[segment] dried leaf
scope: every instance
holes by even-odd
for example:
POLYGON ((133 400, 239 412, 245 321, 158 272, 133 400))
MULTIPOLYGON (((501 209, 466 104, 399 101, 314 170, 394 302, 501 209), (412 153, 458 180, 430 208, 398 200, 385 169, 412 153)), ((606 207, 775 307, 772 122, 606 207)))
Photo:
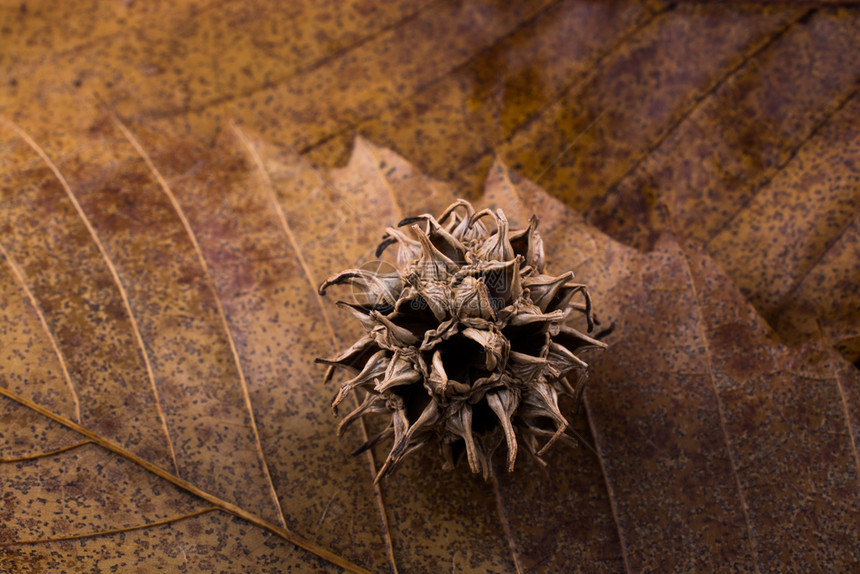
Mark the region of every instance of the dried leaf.
MULTIPOLYGON (((860 561, 857 438, 859 434, 857 260, 857 11, 855 5, 541 1, 518 3, 472 0, 452 3, 147 3, 38 5, 26 2, 2 7, 0 71, 0 570, 14 572, 69 570, 280 572, 286 569, 400 571, 853 570, 860 561), (313 358, 331 355, 361 333, 351 311, 322 302, 314 287, 333 272, 371 261, 381 234, 406 216, 440 213, 458 195, 470 195, 478 208, 503 208, 515 230, 537 212, 550 270, 572 270, 590 288, 612 351, 588 359, 594 367, 571 437, 548 451, 546 469, 522 459, 511 474, 501 448, 489 485, 463 467, 444 471, 433 456, 415 455, 380 486, 372 483, 390 447, 383 441, 356 458, 349 454, 384 428, 355 422, 340 437, 329 407, 335 390, 313 358), (356 131, 421 163, 416 169, 396 154, 353 137, 356 131), (329 166, 348 160, 346 168, 316 171, 295 150, 329 166), (498 158, 540 183, 550 195, 506 168, 498 158)), ((562 401, 566 416, 579 405, 562 401)))

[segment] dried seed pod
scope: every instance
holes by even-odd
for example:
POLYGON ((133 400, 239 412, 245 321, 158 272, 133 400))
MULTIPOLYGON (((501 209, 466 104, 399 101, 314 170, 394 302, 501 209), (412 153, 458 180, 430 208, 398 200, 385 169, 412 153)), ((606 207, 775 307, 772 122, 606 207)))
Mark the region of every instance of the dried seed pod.
POLYGON ((337 432, 367 414, 388 416, 389 426, 355 451, 359 453, 390 437, 394 442, 376 481, 393 471, 406 456, 430 444, 439 448, 449 468, 464 453, 471 471, 488 476, 494 451, 503 443, 507 449, 507 470, 512 471, 520 445, 538 459, 570 426, 558 407, 558 395, 569 394, 579 398, 587 376, 587 365, 577 354, 586 349, 605 348, 605 344, 564 323, 573 312, 582 314, 590 331, 593 324, 591 303, 586 286, 574 282, 570 270, 557 276, 546 274, 543 244, 537 229, 539 220, 533 215, 527 228, 512 231, 502 210, 476 210, 467 202, 459 199, 442 213, 438 220, 429 214, 404 219, 398 226, 404 229, 388 228, 378 249, 378 258, 388 247, 397 245, 396 264, 380 264, 377 270, 352 269, 335 274, 320 285, 320 294, 333 285, 351 284, 355 301, 337 303, 353 314, 368 332, 336 358, 317 361, 330 365, 326 382, 339 367, 350 374, 332 401, 334 411, 351 392, 359 395, 359 406, 344 418, 337 432))

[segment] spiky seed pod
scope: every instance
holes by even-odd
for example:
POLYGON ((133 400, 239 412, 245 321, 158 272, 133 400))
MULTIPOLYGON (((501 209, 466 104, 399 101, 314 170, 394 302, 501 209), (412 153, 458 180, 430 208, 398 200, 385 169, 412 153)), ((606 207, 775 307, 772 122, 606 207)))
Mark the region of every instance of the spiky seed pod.
POLYGON ((586 285, 575 283, 571 271, 555 276, 545 274, 543 245, 534 215, 525 229, 512 231, 502 210, 476 212, 468 202, 460 200, 448 207, 438 219, 428 214, 405 219, 397 226, 403 229, 388 228, 376 253, 379 258, 387 247, 397 244, 396 265, 380 264, 378 268, 350 269, 329 277, 318 289, 322 296, 330 285, 348 284, 353 286, 354 302, 337 302, 356 316, 367 332, 354 344, 334 359, 317 359, 329 366, 325 379, 329 381, 337 367, 350 373, 331 403, 334 411, 350 393, 357 393, 360 404, 339 424, 338 433, 363 415, 382 414, 391 420, 383 431, 357 449, 357 454, 390 437, 394 444, 375 481, 392 472, 406 456, 427 445, 439 446, 449 469, 464 450, 472 472, 489 476, 492 454, 503 441, 507 447, 507 470, 513 470, 519 446, 541 461, 541 454, 566 432, 569 424, 557 406, 559 393, 579 398, 586 380, 587 364, 576 354, 588 348, 605 348, 605 344, 564 323, 573 311, 584 315, 589 333, 594 323, 586 285))

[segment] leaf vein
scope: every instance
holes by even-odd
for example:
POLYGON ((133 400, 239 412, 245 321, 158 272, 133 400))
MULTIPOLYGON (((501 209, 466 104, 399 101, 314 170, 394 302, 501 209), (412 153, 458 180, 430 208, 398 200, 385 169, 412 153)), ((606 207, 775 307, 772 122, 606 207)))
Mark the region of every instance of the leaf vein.
POLYGON ((502 496, 500 490, 498 478, 494 468, 491 474, 492 486, 496 502, 496 508, 499 518, 511 555, 517 574, 522 574, 522 569, 519 560, 519 553, 506 514, 502 496))
POLYGON ((0 459, 0 464, 7 463, 14 463, 35 460, 60 454, 67 451, 79 448, 92 443, 90 440, 86 440, 70 445, 65 446, 60 448, 31 455, 0 459))
MULTIPOLYGON (((619 518, 616 500, 606 469, 602 455, 597 457, 604 480, 604 485, 606 489, 613 519, 619 539, 619 545, 621 550, 625 572, 629 573, 632 572, 629 560, 628 553, 623 532, 619 518)), ((593 415, 588 397, 587 388, 583 395, 583 403, 585 407, 589 428, 595 443, 595 449, 600 450, 599 444, 596 439, 597 435, 593 422, 593 415)))
POLYGON ((82 539, 116 534, 165 525, 188 519, 221 509, 214 507, 209 507, 194 512, 179 516, 172 517, 144 524, 106 530, 95 532, 84 533, 60 537, 30 540, 17 541, 0 543, 0 547, 4 547, 22 545, 33 545, 82 539))
POLYGON ((701 311, 701 303, 686 251, 683 251, 683 257, 684 267, 687 275, 691 293, 696 304, 696 311, 698 315, 697 324, 704 351, 707 368, 707 375, 714 398, 720 423, 720 428, 735 485, 740 502, 741 509, 744 519, 750 552, 753 557, 755 571, 760 572, 755 539, 749 513, 749 506, 741 483, 737 465, 732 449, 727 428, 727 424, 722 402, 715 382, 716 378, 713 372, 711 351, 708 336, 705 330, 705 319, 701 311))
POLYGON ((12 258, 1 242, 0 244, 0 254, 5 258, 17 281, 25 293, 38 318, 39 322, 47 337, 54 352, 57 357, 66 383, 69 389, 74 404, 75 418, 76 422, 81 423, 81 418, 80 401, 77 391, 69 373, 65 358, 60 349, 55 337, 51 331, 43 312, 34 295, 27 284, 22 271, 12 258))
MULTIPOLYGON (((830 367, 837 389, 839 393, 845 419, 845 423, 848 431, 848 437, 855 464, 856 476, 860 477, 860 456, 858 456, 857 441, 854 432, 852 421, 851 412, 843 383, 836 371, 835 366, 831 363, 830 367)), ((824 342, 824 335, 819 328, 819 335, 824 342)), ((835 359, 840 360, 841 356, 835 359)))

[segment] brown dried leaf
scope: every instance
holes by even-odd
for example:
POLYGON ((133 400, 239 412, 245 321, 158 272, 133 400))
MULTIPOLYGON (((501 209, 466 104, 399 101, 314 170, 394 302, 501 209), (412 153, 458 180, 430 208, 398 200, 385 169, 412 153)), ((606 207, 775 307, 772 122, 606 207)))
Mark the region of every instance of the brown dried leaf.
POLYGON ((229 3, 7 5, 2 10, 0 127, 0 570, 16 572, 91 569, 251 572, 325 569, 523 571, 712 569, 849 571, 858 565, 858 370, 829 348, 834 345, 854 362, 858 354, 856 144, 858 59, 855 7, 699 3, 470 0, 466 2, 249 4, 229 3), (370 258, 382 228, 409 214, 440 211, 458 192, 477 195, 490 173, 482 203, 501 207, 520 225, 539 212, 551 269, 572 269, 592 287, 604 327, 614 322, 613 350, 598 358, 576 431, 600 453, 559 443, 548 454, 548 472, 522 461, 486 485, 463 468, 443 473, 433 456, 416 456, 377 489, 371 482, 385 449, 354 459, 348 452, 376 429, 355 427, 338 441, 321 370, 312 360, 349 344, 359 333, 352 316, 317 297, 315 286, 327 274, 370 258), (582 218, 493 159, 497 154, 623 242, 650 253, 640 254, 585 225, 582 218), (395 154, 352 137, 356 130, 404 153, 432 175, 457 182, 456 188, 430 179, 395 154), (329 165, 349 158, 345 169, 319 173, 296 155, 296 148, 329 165), (700 248, 663 231, 698 239, 741 289, 735 288, 700 248), (744 294, 794 349, 786 347, 743 299, 744 294))

